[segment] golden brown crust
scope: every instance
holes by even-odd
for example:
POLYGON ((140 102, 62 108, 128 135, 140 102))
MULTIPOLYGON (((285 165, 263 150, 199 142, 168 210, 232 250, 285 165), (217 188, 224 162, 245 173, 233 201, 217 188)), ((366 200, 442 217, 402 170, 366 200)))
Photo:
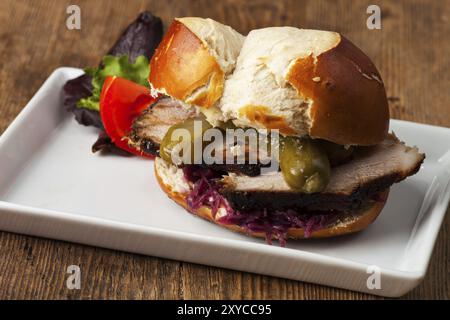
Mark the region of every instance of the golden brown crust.
POLYGON ((204 107, 210 107, 222 96, 224 81, 224 74, 218 63, 198 37, 179 21, 175 20, 171 25, 151 60, 150 66, 151 70, 149 77, 149 81, 152 85, 154 89, 164 91, 169 95, 179 100, 204 107), (206 89, 196 94, 194 99, 188 99, 195 91, 206 86, 206 89))
POLYGON ((285 120, 283 117, 274 115, 270 112, 269 108, 265 106, 261 106, 247 105, 239 109, 239 114, 241 117, 245 117, 251 121, 259 124, 268 129, 278 129, 282 134, 287 135, 294 135, 295 131, 287 125, 285 120))
MULTIPOLYGON (((368 208, 363 212, 357 214, 354 219, 312 232, 310 238, 323 238, 336 236, 358 232, 369 226, 378 216, 381 212, 386 202, 389 193, 389 189, 379 194, 379 201, 374 202, 373 205, 368 208)), ((155 165, 155 174, 158 182, 163 191, 173 200, 185 209, 193 214, 219 225, 234 231, 261 238, 265 238, 267 236, 263 233, 250 232, 237 225, 233 225, 223 224, 216 220, 211 212, 210 208, 204 206, 194 211, 189 209, 187 204, 185 195, 177 192, 172 191, 170 186, 164 184, 157 171, 155 165)), ((290 228, 287 234, 287 237, 293 239, 304 239, 304 228, 290 228)))
MULTIPOLYGON (((379 73, 369 58, 357 47, 344 37, 340 36, 336 45, 317 55, 297 59, 290 68, 286 79, 306 101, 312 101, 308 113, 310 121, 305 120, 305 132, 313 137, 324 139, 343 145, 374 145, 382 141, 387 136, 389 125, 389 109, 385 89, 379 73)), ((149 80, 154 88, 184 102, 208 108, 215 104, 223 95, 225 76, 222 69, 205 44, 187 27, 181 21, 175 20, 170 27, 152 58, 149 80)), ((295 135, 295 130, 287 125, 289 121, 273 114, 268 110, 262 110, 260 106, 248 106, 242 109, 242 115, 267 128, 276 128, 286 135, 295 135)), ((305 111, 305 105, 300 105, 298 110, 305 111)))
POLYGON ((385 89, 380 76, 375 66, 365 54, 348 40, 341 36, 341 41, 333 48, 319 55, 315 58, 311 56, 297 60, 290 70, 287 79, 298 91, 303 96, 313 101, 310 112, 311 124, 309 132, 312 137, 320 138, 344 145, 373 145, 382 141, 388 133, 389 121, 389 112, 385 89))

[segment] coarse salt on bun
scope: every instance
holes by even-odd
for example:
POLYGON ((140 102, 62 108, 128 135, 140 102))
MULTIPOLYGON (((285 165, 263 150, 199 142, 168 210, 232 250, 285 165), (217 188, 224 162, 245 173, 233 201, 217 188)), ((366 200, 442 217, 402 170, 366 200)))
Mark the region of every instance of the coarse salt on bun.
POLYGON ((367 56, 347 39, 334 32, 300 29, 289 27, 272 27, 251 31, 245 39, 233 74, 227 79, 220 107, 226 119, 233 119, 236 125, 260 128, 279 129, 282 134, 302 136, 307 135, 328 140, 343 145, 372 145, 381 142, 388 133, 389 112, 385 90, 379 72, 367 56))
MULTIPOLYGON (((228 224, 224 224, 219 221, 223 208, 219 208, 218 213, 214 215, 209 207, 203 206, 195 210, 191 210, 187 204, 186 198, 189 190, 189 184, 182 179, 182 170, 171 165, 159 157, 155 161, 154 169, 157 180, 161 188, 168 196, 171 199, 191 213, 216 224, 238 232, 261 238, 265 238, 267 234, 260 232, 251 232, 238 225, 228 224)), ((381 212, 386 202, 389 193, 389 189, 384 191, 379 195, 379 199, 363 210, 357 213, 351 214, 346 218, 342 219, 337 222, 322 229, 311 232, 310 238, 323 238, 336 236, 358 232, 368 227, 378 216, 381 212)), ((304 228, 290 228, 287 233, 287 238, 296 239, 301 239, 305 238, 305 232, 304 228)))
POLYGON ((153 94, 159 93, 171 96, 187 104, 208 108, 212 107, 222 97, 225 77, 232 72, 235 66, 237 57, 240 51, 244 37, 230 27, 219 23, 214 20, 192 17, 174 19, 174 21, 151 59, 149 80, 153 94))

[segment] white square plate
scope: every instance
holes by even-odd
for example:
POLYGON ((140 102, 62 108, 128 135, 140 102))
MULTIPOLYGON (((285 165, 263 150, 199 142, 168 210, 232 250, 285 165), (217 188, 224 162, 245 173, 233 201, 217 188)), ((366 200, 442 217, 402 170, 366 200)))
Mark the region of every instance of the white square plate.
POLYGON ((0 138, 0 229, 8 231, 64 240, 120 250, 282 277, 333 286, 385 296, 400 296, 415 287, 425 275, 434 244, 450 198, 450 129, 401 121, 391 121, 391 129, 409 145, 416 145, 428 156, 420 172, 392 188, 388 202, 379 218, 366 230, 358 234, 333 239, 289 241, 287 248, 266 245, 264 241, 237 234, 190 215, 166 197, 155 181, 151 160, 93 155, 89 149, 98 136, 96 130, 78 125, 62 106, 61 89, 66 80, 78 76, 83 71, 71 68, 61 68, 56 70, 0 138), (368 266, 378 266, 381 277, 381 289, 368 289, 368 266))

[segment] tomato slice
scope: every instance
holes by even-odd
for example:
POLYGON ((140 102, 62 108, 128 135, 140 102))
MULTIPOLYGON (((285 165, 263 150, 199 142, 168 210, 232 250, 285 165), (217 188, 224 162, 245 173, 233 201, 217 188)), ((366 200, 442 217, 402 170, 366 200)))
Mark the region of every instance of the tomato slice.
POLYGON ((130 146, 125 138, 131 129, 132 124, 135 118, 139 116, 148 106, 156 100, 150 94, 150 90, 143 86, 135 83, 126 79, 114 76, 109 76, 105 79, 100 97, 100 114, 106 132, 116 146, 126 151, 136 155, 150 158, 154 158, 130 146))

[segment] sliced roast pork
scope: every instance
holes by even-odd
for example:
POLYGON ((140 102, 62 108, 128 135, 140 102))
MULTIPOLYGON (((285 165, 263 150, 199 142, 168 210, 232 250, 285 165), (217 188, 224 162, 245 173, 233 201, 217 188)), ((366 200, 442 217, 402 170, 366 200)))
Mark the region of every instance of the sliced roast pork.
POLYGON ((383 190, 417 172, 425 157, 417 148, 412 148, 399 141, 394 135, 389 135, 381 144, 371 147, 362 147, 356 148, 351 161, 345 164, 332 168, 330 181, 326 188, 323 192, 310 194, 301 193, 291 189, 284 180, 281 172, 253 177, 231 174, 223 179, 223 187, 221 192, 227 199, 235 210, 269 209, 278 210, 298 208, 305 208, 309 210, 326 211, 331 210, 348 211, 356 209, 364 205, 368 200, 373 199, 383 190))
POLYGON ((176 100, 169 97, 163 97, 151 106, 138 117, 133 124, 131 133, 129 137, 129 143, 146 153, 154 155, 159 155, 159 146, 164 136, 170 127, 187 119, 197 115, 196 109, 185 107, 176 100))
MULTIPOLYGON (((151 106, 136 119, 133 124, 131 133, 128 138, 130 144, 146 153, 159 156, 159 150, 160 144, 166 133, 172 125, 183 122, 187 119, 198 116, 198 112, 194 108, 190 108, 183 105, 177 100, 167 97, 163 97, 151 106)), ((199 165, 219 171, 241 173, 250 176, 255 176, 260 175, 262 164, 258 163, 252 164, 247 163, 241 164, 236 163, 232 164, 226 164, 222 164, 199 165)), ((224 149, 221 153, 226 157, 227 153, 232 151, 224 149)), ((244 152, 248 152, 246 148, 240 148, 244 152)))

